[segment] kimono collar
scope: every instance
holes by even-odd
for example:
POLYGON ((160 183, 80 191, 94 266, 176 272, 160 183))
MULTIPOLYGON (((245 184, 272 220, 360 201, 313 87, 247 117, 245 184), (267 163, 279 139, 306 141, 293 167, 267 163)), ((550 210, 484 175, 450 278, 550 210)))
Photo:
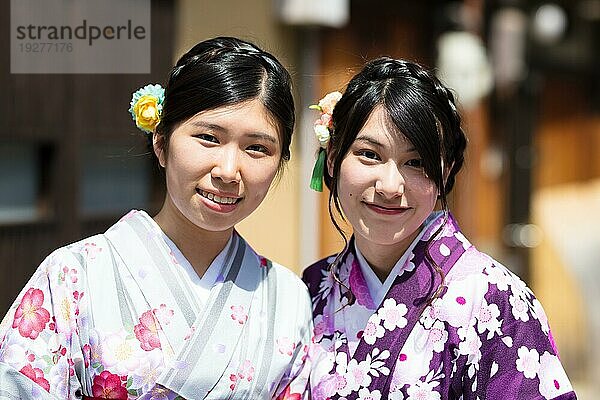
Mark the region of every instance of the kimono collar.
MULTIPOLYGON (((439 217, 443 215, 443 212, 437 211, 430 214, 423 224, 420 232, 415 238, 404 253, 396 263, 392 269, 384 282, 381 282, 372 269, 354 241, 351 251, 355 252, 356 258, 364 281, 368 289, 368 293, 373 301, 367 302, 374 305, 373 309, 380 305, 391 286, 397 276, 402 274, 406 268, 414 267, 414 264, 405 263, 416 245, 421 239, 428 229, 439 217)), ((351 280, 349 284, 356 284, 356 280, 351 280)))
MULTIPOLYGON (((470 246, 460 231, 456 222, 449 213, 447 218, 443 214, 435 216, 430 225, 425 230, 405 263, 412 263, 401 270, 400 274, 396 275, 390 289, 386 294, 383 302, 369 318, 355 351, 351 353, 346 339, 342 338, 336 351, 335 360, 329 378, 343 385, 344 379, 337 370, 343 371, 351 359, 359 363, 381 355, 384 368, 381 374, 374 376, 369 385, 369 390, 379 390, 383 393, 388 393, 398 355, 414 326, 442 283, 441 276, 445 276, 470 246), (400 314, 400 318, 395 317, 393 324, 386 319, 390 308, 400 314)), ((350 316, 346 316, 345 300, 355 298, 358 303, 366 307, 375 306, 364 303, 371 300, 360 268, 353 253, 354 246, 349 246, 341 258, 342 262, 339 269, 340 282, 348 282, 352 292, 351 296, 348 287, 343 285, 334 296, 340 296, 341 309, 328 317, 334 320, 338 318, 344 319, 340 324, 333 322, 333 326, 345 327, 350 316)), ((343 397, 348 400, 358 399, 358 393, 353 392, 346 396, 340 396, 335 384, 330 397, 334 400, 339 400, 343 397)))
POLYGON ((226 256, 233 242, 235 231, 234 232, 221 252, 216 256, 202 276, 199 276, 189 261, 177 246, 160 228, 156 223, 156 228, 159 229, 163 239, 170 249, 176 261, 185 271, 194 285, 205 290, 209 290, 220 280, 222 280, 222 274, 220 277, 221 268, 226 258, 226 256))

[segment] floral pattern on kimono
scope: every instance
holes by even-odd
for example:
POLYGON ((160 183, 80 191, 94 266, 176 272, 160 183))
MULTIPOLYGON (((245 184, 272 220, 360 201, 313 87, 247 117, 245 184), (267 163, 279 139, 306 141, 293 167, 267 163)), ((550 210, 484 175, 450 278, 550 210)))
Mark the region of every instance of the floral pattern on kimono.
POLYGON ((17 399, 70 399, 93 398, 128 399, 182 399, 293 398, 306 399, 309 368, 307 354, 312 332, 310 300, 305 286, 292 272, 257 255, 236 232, 218 279, 205 304, 195 294, 188 276, 176 262, 158 227, 145 212, 132 211, 105 233, 56 250, 37 269, 0 324, 0 398, 17 399))
POLYGON ((313 303, 314 343, 309 352, 312 364, 310 383, 313 399, 392 399, 396 400, 485 399, 576 399, 575 394, 559 359, 546 316, 540 303, 522 280, 488 255, 481 253, 464 237, 452 216, 439 213, 424 232, 380 305, 374 305, 351 242, 341 257, 338 266, 339 285, 333 278, 330 269, 334 256, 319 261, 305 270, 303 277, 309 288, 313 303), (441 281, 425 254, 426 250, 445 273, 444 288, 438 299, 427 302, 441 281))

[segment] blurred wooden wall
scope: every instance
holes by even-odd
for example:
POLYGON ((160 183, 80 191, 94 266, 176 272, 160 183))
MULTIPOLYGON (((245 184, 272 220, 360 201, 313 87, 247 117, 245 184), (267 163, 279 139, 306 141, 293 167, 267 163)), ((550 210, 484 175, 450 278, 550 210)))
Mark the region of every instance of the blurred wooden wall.
MULTIPOLYGON (((434 14, 430 11, 441 4, 435 1, 407 3, 399 7, 397 1, 377 0, 366 2, 351 2, 351 23, 341 29, 324 29, 320 32, 321 60, 320 90, 323 95, 334 90, 342 91, 353 75, 358 72, 367 60, 385 55, 397 58, 403 58, 423 64, 431 69, 435 69, 436 46, 435 39, 437 35, 434 14)), ((499 240, 501 228, 502 212, 501 179, 486 175, 482 167, 490 144, 487 105, 483 103, 473 109, 462 112, 464 128, 469 139, 464 168, 458 176, 456 185, 450 197, 450 207, 467 235, 484 249, 497 250, 500 246, 499 240)), ((343 242, 339 234, 330 223, 328 211, 328 192, 325 188, 321 198, 321 257, 341 250, 343 242)), ((348 233, 352 230, 346 225, 342 225, 348 233)))

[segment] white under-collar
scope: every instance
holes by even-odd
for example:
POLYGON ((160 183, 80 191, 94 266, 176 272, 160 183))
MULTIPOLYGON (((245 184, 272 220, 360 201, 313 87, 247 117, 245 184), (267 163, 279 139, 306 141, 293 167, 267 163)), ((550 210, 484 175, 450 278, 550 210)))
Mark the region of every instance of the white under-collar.
POLYGON ((406 266, 406 262, 416 245, 421 239, 429 226, 437 219, 441 212, 432 212, 424 222, 420 232, 411 243, 407 249, 396 263, 387 277, 384 282, 381 282, 356 245, 356 241, 354 241, 354 246, 357 259, 371 296, 371 297, 377 309, 390 289, 395 279, 406 266))
POLYGON ((233 233, 224 248, 215 258, 211 263, 201 278, 190 263, 172 240, 165 234, 157 223, 151 218, 150 218, 155 228, 161 236, 171 251, 177 263, 183 268, 203 303, 207 302, 212 287, 216 284, 228 251, 233 242, 233 233))

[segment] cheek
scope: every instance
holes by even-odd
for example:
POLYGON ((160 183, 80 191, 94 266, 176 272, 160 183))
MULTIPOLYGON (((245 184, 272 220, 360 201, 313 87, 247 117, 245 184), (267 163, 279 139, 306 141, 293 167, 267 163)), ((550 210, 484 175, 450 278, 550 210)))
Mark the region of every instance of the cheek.
POLYGON ((278 164, 274 164, 272 165, 264 165, 248 167, 246 175, 249 178, 244 180, 247 190, 254 192, 254 197, 260 199, 265 197, 277 173, 278 164))
POLYGON ((437 197, 438 193, 437 188, 434 183, 429 180, 425 180, 414 183, 416 184, 413 187, 413 193, 420 197, 422 202, 430 203, 435 204, 437 197))
POLYGON ((345 158, 341 165, 337 182, 338 193, 342 196, 353 197, 360 195, 361 186, 363 189, 365 185, 364 181, 366 175, 353 165, 351 161, 345 158))

